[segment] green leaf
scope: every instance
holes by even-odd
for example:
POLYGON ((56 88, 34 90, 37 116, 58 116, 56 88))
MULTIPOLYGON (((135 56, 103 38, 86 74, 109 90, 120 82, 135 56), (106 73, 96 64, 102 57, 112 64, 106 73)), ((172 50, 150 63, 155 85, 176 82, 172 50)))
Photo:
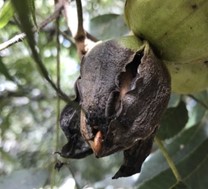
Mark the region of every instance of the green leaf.
POLYGON ((206 110, 205 108, 198 103, 196 103, 190 110, 188 113, 189 117, 188 124, 187 122, 187 127, 190 127, 195 125, 199 123, 202 119, 205 114, 206 110))
POLYGON ((62 99, 66 101, 69 101, 69 97, 63 92, 58 88, 49 75, 48 71, 43 63, 43 62, 39 53, 39 52, 36 47, 35 39, 33 33, 33 29, 32 31, 33 26, 30 18, 31 14, 31 10, 29 5, 29 1, 27 0, 12 0, 12 2, 16 11, 17 11, 18 17, 19 18, 22 30, 24 31, 27 37, 28 38, 26 38, 29 45, 30 49, 32 53, 33 58, 39 70, 42 75, 48 82, 55 91, 58 91, 59 94, 62 99))
POLYGON ((171 93, 171 96, 168 104, 168 108, 175 107, 179 104, 181 99, 181 95, 179 95, 175 93, 171 93))
POLYGON ((27 41, 30 47, 32 54, 33 57, 35 61, 38 65, 39 70, 40 68, 40 73, 45 76, 48 77, 49 74, 48 73, 42 62, 41 58, 36 48, 35 49, 36 45, 34 35, 32 31, 33 26, 30 18, 31 14, 31 12, 30 5, 28 0, 12 0, 13 5, 14 7, 17 12, 21 25, 22 30, 26 33, 27 39, 27 41))
POLYGON ((99 39, 104 40, 111 38, 115 38, 123 35, 128 33, 129 30, 124 22, 123 17, 122 15, 112 14, 107 14, 99 16, 98 16, 92 19, 91 18, 90 27, 90 33, 95 36, 99 39))
POLYGON ((197 102, 203 106, 203 105, 207 107, 208 107, 208 90, 203 91, 198 93, 193 94, 195 95, 189 95, 190 98, 192 96, 195 97, 196 102, 197 102))
POLYGON ((9 175, 4 177, 5 176, 0 177, 0 188, 5 189, 20 189, 38 188, 43 187, 47 180, 49 175, 48 171, 41 169, 32 169, 28 170, 22 169, 24 170, 18 170, 13 172, 9 175))
POLYGON ((186 126, 189 127, 190 127, 197 124, 201 121, 205 114, 207 109, 205 106, 207 106, 208 108, 208 96, 206 91, 205 91, 192 95, 192 99, 190 96, 187 100, 188 102, 188 107, 189 111, 188 113, 189 117, 189 120, 186 126))
MULTIPOLYGON (((208 161, 208 128, 207 130, 208 125, 204 125, 196 126, 190 128, 186 130, 172 140, 166 147, 176 166, 183 180, 187 185, 187 186, 191 188, 195 188, 206 189, 207 185, 208 166, 205 166, 208 161), (196 175, 200 175, 200 177, 196 177, 196 175)), ((144 163, 142 169, 141 174, 139 178, 137 183, 138 185, 138 189, 144 189, 155 188, 153 189, 169 188, 176 184, 176 181, 174 177, 161 152, 158 150, 150 156, 149 160, 144 163)))
POLYGON ((5 2, 1 10, 0 11, 0 29, 7 25, 7 24, 12 17, 14 13, 14 11, 13 7, 11 3, 12 2, 8 0, 8 1, 5 2))
POLYGON ((200 162, 195 171, 191 173, 191 175, 187 177, 185 181, 189 185, 194 189, 196 188, 197 189, 206 189, 208 185, 208 180, 206 175, 208 175, 208 158, 207 155, 203 162, 200 162))
POLYGON ((27 36, 28 42, 30 45, 31 46, 35 46, 35 41, 34 36, 32 30, 33 26, 30 18, 32 14, 31 11, 30 5, 28 0, 11 0, 12 3, 17 13, 18 17, 20 21, 21 27, 23 31, 24 32, 25 32, 27 36))
POLYGON ((35 0, 29 0, 29 6, 32 18, 33 22, 36 27, 37 29, 38 27, 36 18, 35 9, 35 0))
POLYGON ((185 126, 188 120, 188 112, 186 108, 186 104, 182 101, 177 105, 179 106, 172 108, 168 108, 163 116, 161 121, 161 125, 159 129, 157 134, 159 137, 160 138, 164 140, 172 137, 179 133, 185 126))
POLYGON ((189 187, 183 182, 181 181, 177 183, 170 187, 170 189, 188 189, 189 187))

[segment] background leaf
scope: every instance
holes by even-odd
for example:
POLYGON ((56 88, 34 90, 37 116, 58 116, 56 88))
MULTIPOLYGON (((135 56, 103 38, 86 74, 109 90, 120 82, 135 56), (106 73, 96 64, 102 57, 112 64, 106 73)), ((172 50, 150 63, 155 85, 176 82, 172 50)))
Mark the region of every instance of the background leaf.
MULTIPOLYGON (((189 128, 169 142, 166 147, 171 157, 174 161, 182 177, 184 182, 186 183, 188 187, 193 188, 205 189, 207 181, 206 176, 208 173, 208 167, 204 168, 204 163, 207 162, 208 154, 207 155, 208 149, 208 126, 205 124, 196 126, 189 128), (203 168, 203 173, 201 174, 202 178, 196 181, 194 173, 203 168)), ((146 189, 153 188, 155 189, 168 188, 177 183, 172 173, 163 156, 159 150, 152 154, 148 160, 143 164, 142 171, 137 183, 138 185, 138 189, 146 189)))
POLYGON ((185 126, 188 120, 188 112, 186 108, 186 105, 182 100, 178 105, 177 107, 169 108, 168 108, 163 116, 160 125, 161 123, 161 125, 158 131, 157 136, 159 136, 160 139, 166 139, 170 138, 174 136, 182 130, 185 126))
POLYGON ((181 98, 181 95, 175 93, 171 93, 170 99, 168 104, 168 108, 172 107, 176 107, 180 102, 181 98))
POLYGON ((20 21, 21 27, 24 33, 25 32, 26 34, 28 39, 28 43, 32 46, 35 46, 35 41, 34 36, 32 30, 33 26, 31 20, 32 10, 30 4, 30 0, 11 0, 20 21))
POLYGON ((7 24, 12 17, 14 13, 14 10, 10 0, 9 0, 5 2, 4 5, 0 11, 0 29, 7 25, 7 24))
POLYGON ((170 187, 170 189, 189 189, 189 188, 186 184, 181 181, 177 183, 170 187))
POLYGON ((31 14, 33 22, 36 27, 37 29, 38 27, 36 18, 35 9, 36 11, 35 4, 35 0, 29 0, 29 7, 31 14))
POLYGON ((104 14, 106 15, 101 15, 91 19, 90 26, 90 32, 99 39, 101 40, 105 40, 111 38, 116 38, 122 35, 123 35, 127 34, 129 30, 124 22, 123 17, 122 15, 112 14, 104 14))
POLYGON ((187 106, 189 110, 189 120, 187 124, 187 127, 190 127, 199 123, 205 115, 206 112, 208 108, 208 100, 207 93, 206 91, 202 91, 204 92, 197 93, 193 95, 188 95, 190 96, 186 98, 187 102, 187 106))

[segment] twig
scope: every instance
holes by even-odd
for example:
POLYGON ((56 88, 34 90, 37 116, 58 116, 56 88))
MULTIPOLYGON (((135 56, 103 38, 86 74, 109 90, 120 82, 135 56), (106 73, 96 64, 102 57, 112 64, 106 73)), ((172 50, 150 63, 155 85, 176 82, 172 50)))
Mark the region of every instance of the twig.
POLYGON ((95 42, 99 41, 96 37, 92 35, 88 32, 86 32, 86 37, 92 41, 95 42))
MULTIPOLYGON (((57 68, 56 66, 57 75, 57 79, 56 84, 58 88, 62 87, 60 85, 60 48, 59 33, 60 17, 57 17, 56 22, 56 43, 57 51, 56 62, 57 68)), ((56 151, 58 150, 59 144, 59 127, 60 129, 59 125, 60 109, 60 99, 58 96, 57 101, 57 105, 56 109, 57 109, 56 115, 57 113, 56 119, 57 117, 56 122, 56 151)))
POLYGON ((69 16, 70 10, 70 6, 69 6, 71 1, 69 0, 70 1, 64 0, 60 0, 58 1, 62 1, 64 8, 63 10, 63 14, 65 18, 67 25, 68 28, 71 32, 70 27, 70 14, 69 16))
MULTIPOLYGON (((59 16, 60 12, 63 8, 63 3, 58 3, 56 6, 55 10, 52 15, 51 15, 38 25, 38 30, 42 29, 43 28, 48 24, 59 16)), ((0 45, 0 51, 1 51, 19 42, 23 41, 23 40, 26 36, 26 34, 25 33, 22 33, 18 34, 13 37, 7 41, 1 44, 0 45)), ((35 26, 32 30, 33 32, 37 32, 37 28, 35 26)))
MULTIPOLYGON (((71 106, 73 106, 77 107, 77 104, 69 99, 69 97, 58 87, 56 85, 50 77, 50 76, 40 57, 38 52, 34 44, 36 43, 32 34, 33 33, 32 28, 30 31, 30 27, 26 27, 26 25, 28 26, 32 25, 30 22, 29 18, 25 18, 20 9, 22 8, 18 4, 12 4, 16 6, 16 9, 18 13, 19 18, 21 22, 22 27, 25 32, 27 36, 27 39, 26 37, 29 46, 32 53, 32 56, 34 60, 42 75, 51 86, 57 93, 60 98, 67 102, 70 102, 71 106)), ((58 9, 59 10, 57 15, 59 16, 61 9, 58 9)), ((63 5, 61 2, 60 7, 63 7, 63 5)), ((57 8, 55 9, 57 10, 57 8)), ((43 24, 44 26, 44 23, 43 24)))
POLYGON ((182 180, 181 176, 178 171, 172 159, 168 153, 162 142, 159 138, 159 137, 156 136, 155 139, 155 141, 160 149, 168 164, 173 173, 173 174, 175 177, 178 183, 179 182, 182 180))
POLYGON ((20 33, 22 34, 18 34, 12 38, 5 42, 1 44, 0 45, 0 51, 1 51, 13 45, 14 44, 18 43, 19 42, 23 41, 23 40, 26 36, 26 34, 24 33, 20 33))
POLYGON ((83 16, 82 1, 80 0, 76 0, 77 8, 78 25, 77 32, 74 38, 75 40, 78 52, 78 53, 80 56, 81 57, 86 54, 89 49, 93 47, 95 43, 93 43, 99 41, 93 36, 84 30, 83 23, 83 16))
MULTIPOLYGON (((97 41, 97 39, 91 35, 89 33, 85 32, 83 25, 83 17, 82 4, 81 0, 76 0, 77 8, 77 15, 78 25, 77 30, 75 34, 73 34, 73 38, 74 38, 77 49, 78 55, 79 53, 80 58, 84 55, 85 55, 88 50, 89 49, 93 46, 95 41, 97 41)), ((71 18, 69 16, 69 4, 66 0, 62 0, 64 1, 64 13, 65 19, 67 23, 68 28, 70 29, 70 20, 71 18)))
POLYGON ((58 96, 62 99, 67 102, 70 102, 72 106, 73 106, 77 107, 76 106, 78 105, 71 101, 70 101, 69 97, 58 87, 56 85, 49 76, 48 72, 41 59, 40 58, 36 49, 29 41, 28 43, 29 45, 32 52, 32 53, 34 60, 35 61, 43 76, 48 82, 51 86, 57 93, 58 96))
POLYGON ((196 101, 198 103, 206 109, 208 109, 208 105, 207 105, 203 102, 192 95, 186 95, 196 101))
POLYGON ((75 40, 78 41, 84 41, 86 35, 84 30, 83 23, 83 17, 82 4, 81 0, 76 0, 77 10, 78 25, 77 32, 75 36, 75 40))
POLYGON ((63 37, 69 41, 71 42, 69 43, 75 44, 75 42, 74 38, 73 38, 68 35, 63 31, 59 30, 59 32, 62 36, 63 34, 63 37))
MULTIPOLYGON (((44 28, 45 26, 54 20, 61 15, 60 14, 60 13, 64 6, 62 2, 60 2, 56 4, 55 9, 55 10, 52 15, 51 15, 42 22, 40 24, 38 27, 40 29, 44 28)), ((33 31, 35 32, 36 31, 34 27, 33 31)))
MULTIPOLYGON (((60 50, 59 33, 59 15, 56 19, 56 46, 57 50, 56 63, 57 78, 56 83, 57 88, 60 88, 60 50)), ((60 107, 60 99, 58 95, 56 106, 56 120, 55 131, 56 131, 54 135, 55 141, 55 151, 57 151, 59 146, 59 123, 60 107)), ((55 180, 56 174, 54 167, 51 174, 51 183, 50 181, 51 188, 54 188, 55 184, 55 180)), ((57 3, 57 1, 55 0, 55 6, 57 3)), ((57 159, 56 160, 57 162, 57 159)))

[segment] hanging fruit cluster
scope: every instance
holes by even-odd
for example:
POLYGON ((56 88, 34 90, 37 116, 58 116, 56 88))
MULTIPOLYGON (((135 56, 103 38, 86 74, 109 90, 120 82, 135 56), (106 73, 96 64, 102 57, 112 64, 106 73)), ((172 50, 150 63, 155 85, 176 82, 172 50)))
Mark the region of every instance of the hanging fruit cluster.
POLYGON ((80 105, 74 108, 67 105, 64 109, 61 115, 61 126, 69 142, 62 149, 59 155, 69 158, 82 158, 93 153, 99 158, 120 151, 124 151, 124 163, 113 178, 124 177, 140 172, 141 166, 143 162, 150 152, 155 134, 159 125, 160 119, 167 106, 171 91, 182 93, 190 93, 202 90, 208 88, 208 67, 207 63, 208 59, 208 0, 186 0, 182 1, 178 0, 174 1, 168 0, 127 0, 125 7, 125 16, 127 24, 135 35, 99 43, 84 56, 81 63, 81 67, 80 76, 76 83, 77 101, 80 105))

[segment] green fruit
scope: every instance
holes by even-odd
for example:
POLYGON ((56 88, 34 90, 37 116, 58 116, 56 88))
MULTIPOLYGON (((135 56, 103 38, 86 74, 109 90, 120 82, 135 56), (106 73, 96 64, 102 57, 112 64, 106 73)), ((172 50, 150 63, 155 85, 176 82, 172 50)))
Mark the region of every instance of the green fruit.
POLYGON ((171 81, 172 89, 173 91, 178 93, 185 94, 197 92, 204 90, 208 87, 208 65, 201 60, 199 59, 200 60, 195 60, 187 62, 188 63, 174 61, 176 62, 164 62, 167 67, 170 73, 171 77, 171 81))
POLYGON ((126 21, 130 28, 137 37, 147 40, 150 43, 158 57, 162 59, 168 67, 172 80, 172 87, 173 91, 181 93, 190 93, 199 91, 208 88, 208 34, 207 36, 208 28, 208 0, 174 0, 176 1, 168 0, 127 0, 125 7, 125 15, 126 21))

